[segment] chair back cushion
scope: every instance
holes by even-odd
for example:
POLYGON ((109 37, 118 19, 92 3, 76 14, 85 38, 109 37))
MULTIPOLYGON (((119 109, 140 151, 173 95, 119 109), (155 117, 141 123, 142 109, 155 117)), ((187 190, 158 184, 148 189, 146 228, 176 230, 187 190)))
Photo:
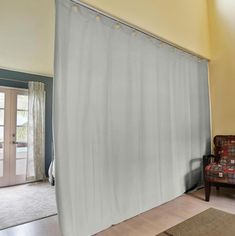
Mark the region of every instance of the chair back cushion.
POLYGON ((219 157, 220 160, 219 161, 221 165, 235 165, 235 135, 218 135, 214 137, 214 147, 215 155, 219 157))

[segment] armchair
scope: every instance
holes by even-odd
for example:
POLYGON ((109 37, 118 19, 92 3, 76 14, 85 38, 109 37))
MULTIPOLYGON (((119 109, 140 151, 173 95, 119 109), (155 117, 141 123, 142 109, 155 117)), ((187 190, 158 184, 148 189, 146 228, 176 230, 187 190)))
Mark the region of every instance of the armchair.
POLYGON ((214 155, 209 155, 203 156, 203 169, 205 188, 205 200, 209 202, 211 186, 216 186, 217 190, 221 187, 235 187, 235 135, 216 135, 213 140, 214 144, 214 155))

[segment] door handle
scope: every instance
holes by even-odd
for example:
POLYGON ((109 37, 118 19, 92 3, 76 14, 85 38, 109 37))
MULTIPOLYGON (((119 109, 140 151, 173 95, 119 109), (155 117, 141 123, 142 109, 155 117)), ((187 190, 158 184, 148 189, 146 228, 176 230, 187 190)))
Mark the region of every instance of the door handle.
POLYGON ((22 145, 26 145, 27 147, 27 143, 23 142, 12 141, 12 144, 18 145, 16 144, 22 145))
POLYGON ((13 141, 12 143, 15 144, 20 144, 20 142, 13 141))

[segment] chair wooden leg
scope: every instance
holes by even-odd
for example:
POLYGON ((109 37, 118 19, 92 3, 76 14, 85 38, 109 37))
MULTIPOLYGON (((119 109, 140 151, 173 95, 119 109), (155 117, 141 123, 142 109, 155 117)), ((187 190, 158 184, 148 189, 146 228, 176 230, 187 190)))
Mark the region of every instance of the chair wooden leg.
POLYGON ((216 186, 216 190, 219 190, 221 188, 218 186, 216 186))
POLYGON ((211 184, 209 182, 205 182, 205 201, 208 201, 208 203, 210 198, 211 184))

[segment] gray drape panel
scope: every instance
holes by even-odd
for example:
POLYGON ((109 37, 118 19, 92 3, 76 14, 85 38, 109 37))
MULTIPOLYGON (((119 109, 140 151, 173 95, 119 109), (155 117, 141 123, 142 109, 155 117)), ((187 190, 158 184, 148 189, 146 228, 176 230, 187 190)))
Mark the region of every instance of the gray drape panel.
POLYGON ((200 181, 200 159, 205 152, 210 136, 209 106, 207 72, 207 62, 199 59, 126 27, 81 7, 73 7, 69 1, 57 1, 56 65, 55 63, 54 119, 57 197, 60 222, 64 236, 91 235, 108 227, 179 196, 188 188, 200 181))
POLYGON ((28 94, 28 101, 29 105, 28 110, 28 147, 27 168, 26 175, 28 181, 37 180, 41 180, 45 178, 45 97, 44 84, 40 82, 29 81, 29 85, 28 94))

